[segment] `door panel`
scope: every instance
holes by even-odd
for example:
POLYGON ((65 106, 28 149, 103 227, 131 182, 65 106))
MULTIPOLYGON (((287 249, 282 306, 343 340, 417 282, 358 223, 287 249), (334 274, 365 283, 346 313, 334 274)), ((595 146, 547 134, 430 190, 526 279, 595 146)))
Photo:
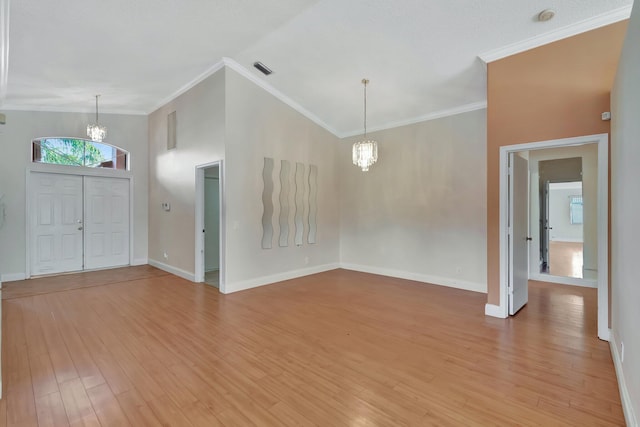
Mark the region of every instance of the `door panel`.
POLYGON ((31 275, 49 274, 83 270, 83 251, 82 230, 78 221, 82 222, 82 177, 55 174, 31 173, 31 210, 30 215, 31 231, 30 241, 31 275))
POLYGON ((511 229, 509 238, 510 260, 509 283, 509 311, 512 316, 528 302, 528 289, 529 233, 528 216, 529 180, 528 161, 512 152, 509 159, 512 170, 510 177, 509 196, 509 222, 511 229))
POLYGON ((105 268, 129 264, 129 181, 124 179, 93 177, 85 177, 85 269, 105 268))

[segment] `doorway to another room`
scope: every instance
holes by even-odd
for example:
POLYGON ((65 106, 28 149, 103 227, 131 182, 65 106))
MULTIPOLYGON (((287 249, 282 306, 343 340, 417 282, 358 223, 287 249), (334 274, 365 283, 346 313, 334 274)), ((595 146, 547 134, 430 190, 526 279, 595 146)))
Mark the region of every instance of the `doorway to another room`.
POLYGON ((224 290, 223 262, 222 201, 222 162, 215 162, 196 167, 196 282, 202 282, 220 289, 224 290))
POLYGON ((544 240, 540 245, 546 247, 546 253, 541 254, 543 261, 541 267, 541 273, 564 277, 583 278, 583 252, 584 247, 583 226, 583 207, 582 184, 581 180, 572 182, 546 183, 546 190, 545 199, 546 210, 540 212, 545 214, 541 219, 541 226, 545 227, 544 240))
POLYGON ((529 280, 583 286, 597 288, 597 320, 598 338, 609 340, 608 319, 608 177, 608 134, 588 136, 500 147, 500 305, 498 310, 488 307, 488 314, 504 317, 514 314, 527 303, 529 280))

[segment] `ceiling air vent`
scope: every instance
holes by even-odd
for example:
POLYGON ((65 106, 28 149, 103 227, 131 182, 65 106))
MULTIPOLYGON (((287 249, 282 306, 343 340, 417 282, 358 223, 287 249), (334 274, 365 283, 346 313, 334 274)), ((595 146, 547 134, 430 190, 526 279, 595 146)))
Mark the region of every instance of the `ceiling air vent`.
POLYGON ((258 61, 253 64, 255 68, 262 72, 263 74, 268 76, 269 75, 273 73, 274 72, 262 63, 258 61))

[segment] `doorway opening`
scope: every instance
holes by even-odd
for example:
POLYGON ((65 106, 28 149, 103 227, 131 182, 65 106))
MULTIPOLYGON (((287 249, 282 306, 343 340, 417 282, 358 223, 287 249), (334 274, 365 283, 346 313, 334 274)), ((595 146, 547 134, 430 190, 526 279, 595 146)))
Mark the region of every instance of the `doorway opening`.
POLYGON ((202 282, 215 287, 224 293, 224 259, 223 196, 223 176, 222 161, 196 166, 196 257, 195 275, 196 282, 202 282))
MULTIPOLYGON (((539 222, 539 206, 522 209, 519 203, 539 203, 539 197, 519 197, 513 191, 517 180, 513 158, 524 159, 524 173, 520 173, 520 181, 530 179, 532 194, 539 193, 537 174, 530 174, 529 165, 532 157, 547 149, 566 149, 570 147, 589 146, 597 153, 593 166, 595 180, 591 190, 597 197, 587 197, 586 175, 583 180, 582 199, 571 200, 577 205, 582 202, 584 252, 584 262, 583 271, 593 275, 597 294, 597 312, 598 338, 605 340, 609 340, 608 312, 608 134, 589 136, 506 146, 500 148, 500 307, 488 306, 486 312, 497 317, 507 317, 526 304, 529 279, 568 284, 579 284, 575 281, 590 280, 585 278, 564 277, 541 273, 541 253, 538 246, 543 238, 543 227, 529 226, 539 222), (588 209, 587 204, 593 203, 595 215, 588 227, 586 223, 588 209), (587 234, 592 234, 593 241, 588 252, 587 234), (528 264, 522 261, 522 253, 528 253, 528 264), (528 212, 532 217, 530 222, 528 212)), ((573 207, 576 223, 580 214, 578 205, 573 207)))
POLYGON ((582 181, 564 182, 551 182, 545 181, 545 196, 540 200, 544 207, 541 211, 540 225, 542 228, 541 253, 542 260, 540 272, 544 274, 582 279, 584 275, 584 257, 583 206, 582 181))

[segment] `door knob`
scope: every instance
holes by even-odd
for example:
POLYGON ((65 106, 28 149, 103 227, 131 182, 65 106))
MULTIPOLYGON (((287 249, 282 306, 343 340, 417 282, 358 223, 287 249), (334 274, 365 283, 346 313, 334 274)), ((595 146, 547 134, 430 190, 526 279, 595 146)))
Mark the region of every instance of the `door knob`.
POLYGON ((532 241, 533 240, 532 237, 527 236, 525 239, 528 241, 532 241))
POLYGON ((82 231, 80 230, 83 230, 83 228, 84 227, 80 226, 79 225, 78 230, 82 231))

